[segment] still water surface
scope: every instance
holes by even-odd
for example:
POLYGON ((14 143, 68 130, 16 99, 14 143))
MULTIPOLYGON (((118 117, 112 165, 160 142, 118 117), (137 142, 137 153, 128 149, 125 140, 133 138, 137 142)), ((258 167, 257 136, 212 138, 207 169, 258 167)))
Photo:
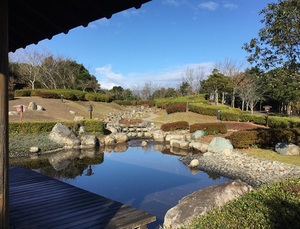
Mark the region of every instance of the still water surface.
POLYGON ((64 179, 63 181, 75 186, 137 208, 156 216, 158 220, 148 226, 148 228, 155 229, 163 224, 164 216, 169 209, 176 205, 181 198, 197 190, 210 186, 228 181, 228 179, 223 177, 208 174, 200 171, 192 173, 189 168, 179 161, 180 156, 164 154, 150 147, 145 148, 139 147, 129 147, 126 151, 121 153, 112 151, 108 153, 104 152, 104 159, 102 163, 89 166, 82 175, 78 176, 74 179, 64 179))

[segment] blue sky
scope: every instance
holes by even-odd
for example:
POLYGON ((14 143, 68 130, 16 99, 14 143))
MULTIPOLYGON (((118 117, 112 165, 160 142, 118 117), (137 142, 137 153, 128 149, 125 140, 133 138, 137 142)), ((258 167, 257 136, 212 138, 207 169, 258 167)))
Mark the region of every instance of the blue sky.
POLYGON ((244 67, 249 66, 245 59, 247 54, 241 47, 252 38, 257 37, 258 32, 261 27, 259 11, 269 3, 276 1, 266 0, 217 0, 213 1, 199 0, 152 0, 137 10, 133 8, 113 15, 111 19, 103 19, 92 22, 86 27, 80 27, 70 30, 68 34, 60 34, 55 36, 50 40, 44 40, 35 45, 30 45, 28 49, 47 51, 53 54, 70 58, 85 66, 91 73, 96 76, 102 88, 110 88, 116 85, 126 88, 139 87, 145 83, 149 83, 161 87, 177 87, 181 81, 186 68, 200 66, 209 73, 216 62, 224 62, 227 58, 240 63, 244 62, 244 67))

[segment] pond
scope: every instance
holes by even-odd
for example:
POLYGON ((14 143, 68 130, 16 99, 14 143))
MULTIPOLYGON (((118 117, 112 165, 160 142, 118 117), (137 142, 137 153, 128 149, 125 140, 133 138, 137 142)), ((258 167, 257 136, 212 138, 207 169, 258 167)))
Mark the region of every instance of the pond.
POLYGON ((180 156, 172 154, 169 149, 149 142, 148 147, 141 147, 139 141, 130 141, 122 150, 118 149, 105 149, 95 153, 87 151, 77 151, 58 153, 47 156, 47 159, 39 161, 44 166, 40 168, 35 164, 33 167, 43 173, 61 180, 72 185, 103 196, 126 204, 147 212, 157 217, 156 221, 148 226, 148 228, 155 229, 163 224, 164 216, 169 209, 176 205, 181 198, 193 192, 210 186, 226 182, 230 179, 213 174, 208 174, 201 171, 192 171, 179 160, 180 156))

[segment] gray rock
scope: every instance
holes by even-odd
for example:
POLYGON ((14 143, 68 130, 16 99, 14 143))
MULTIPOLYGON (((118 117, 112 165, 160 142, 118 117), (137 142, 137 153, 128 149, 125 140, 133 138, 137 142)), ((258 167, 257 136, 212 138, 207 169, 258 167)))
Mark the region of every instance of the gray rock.
POLYGON ((124 143, 128 141, 129 140, 127 135, 124 133, 116 133, 114 136, 117 144, 118 143, 124 143))
POLYGON ((146 147, 147 146, 147 142, 146 141, 142 141, 141 144, 142 147, 146 147))
POLYGON ((98 146, 99 146, 99 142, 97 137, 93 135, 85 135, 81 136, 81 144, 80 148, 94 148, 98 146))
POLYGON ((165 133, 161 130, 157 130, 153 132, 153 137, 154 141, 160 141, 161 142, 165 140, 165 133))
POLYGON ((39 147, 30 147, 30 150, 29 148, 30 153, 38 153, 40 151, 39 147))
POLYGON ((49 139, 57 143, 65 146, 65 148, 74 148, 79 147, 80 143, 80 140, 76 137, 75 133, 66 126, 60 123, 57 123, 53 128, 49 135, 49 139))
POLYGON ((192 134, 192 140, 197 140, 203 137, 204 135, 205 137, 205 132, 202 130, 198 130, 193 133, 192 134))
POLYGON ((43 106, 39 105, 37 105, 36 108, 37 111, 44 111, 45 109, 43 106))
POLYGON ((27 109, 30 110, 37 110, 37 104, 34 102, 30 102, 27 109))
POLYGON ((116 140, 114 136, 113 135, 109 135, 105 137, 104 140, 104 144, 107 145, 115 145, 116 144, 116 140))
POLYGON ((189 167, 194 168, 192 167, 197 167, 199 164, 199 160, 198 159, 194 159, 190 162, 189 167))
POLYGON ((168 133, 165 137, 165 141, 178 140, 183 140, 184 139, 184 135, 169 134, 168 133))
POLYGON ((300 149, 297 145, 290 143, 277 143, 275 147, 275 151, 279 154, 284 155, 299 155, 300 153, 300 149))
POLYGON ((223 206, 224 204, 237 198, 252 190, 251 186, 239 180, 235 180, 222 184, 209 187, 195 192, 185 197, 179 201, 179 204, 169 210, 166 214, 164 220, 164 227, 169 228, 180 228, 184 225, 187 225, 195 218, 206 213, 216 206, 223 206))
POLYGON ((227 139, 220 137, 216 137, 212 139, 212 140, 208 146, 208 151, 212 153, 222 153, 225 149, 227 153, 233 150, 233 147, 230 141, 227 139))
POLYGON ((199 152, 203 153, 207 152, 208 147, 208 143, 193 142, 192 141, 189 145, 190 148, 196 150, 201 151, 199 152))

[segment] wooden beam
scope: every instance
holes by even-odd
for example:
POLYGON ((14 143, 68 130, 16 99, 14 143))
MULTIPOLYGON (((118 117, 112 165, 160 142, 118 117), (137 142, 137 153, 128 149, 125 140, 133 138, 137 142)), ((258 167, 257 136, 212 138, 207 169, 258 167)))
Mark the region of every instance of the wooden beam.
POLYGON ((9 48, 8 37, 8 0, 0 0, 0 212, 1 215, 0 220, 1 220, 0 224, 4 229, 9 228, 9 218, 8 214, 9 210, 8 195, 8 188, 9 184, 8 177, 8 170, 9 166, 8 159, 9 157, 8 148, 8 52, 9 48))

